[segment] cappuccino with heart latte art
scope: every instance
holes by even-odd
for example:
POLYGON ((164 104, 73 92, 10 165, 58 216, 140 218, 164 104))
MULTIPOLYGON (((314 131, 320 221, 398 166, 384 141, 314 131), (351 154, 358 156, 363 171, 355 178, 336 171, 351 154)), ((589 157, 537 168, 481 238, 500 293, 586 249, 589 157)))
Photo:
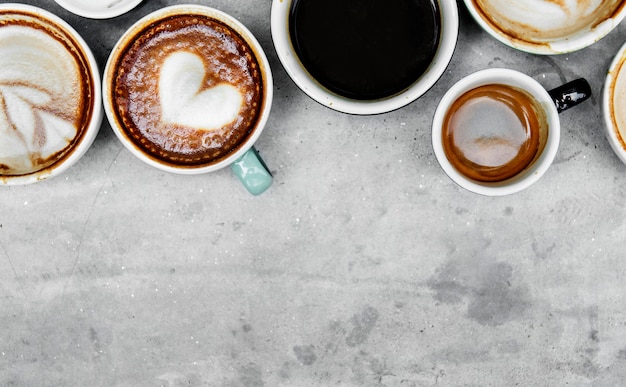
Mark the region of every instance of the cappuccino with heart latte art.
POLYGON ((110 81, 110 96, 114 119, 125 135, 139 148, 157 162, 179 167, 194 168, 219 162, 237 150, 246 140, 255 127, 264 103, 263 75, 253 49, 239 33, 218 19, 203 14, 174 14, 145 25, 141 30, 131 36, 110 65, 114 69, 110 81))

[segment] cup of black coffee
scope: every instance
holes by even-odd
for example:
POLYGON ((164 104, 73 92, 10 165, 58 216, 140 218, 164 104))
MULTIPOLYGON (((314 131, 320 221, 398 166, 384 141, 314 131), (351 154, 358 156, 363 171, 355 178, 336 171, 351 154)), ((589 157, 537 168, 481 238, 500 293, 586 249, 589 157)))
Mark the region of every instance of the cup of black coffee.
POLYGON ((197 174, 211 172, 229 166, 251 193, 260 194, 270 186, 273 177, 252 145, 262 133, 269 116, 273 92, 272 74, 266 57, 260 45, 249 30, 230 15, 209 7, 197 5, 181 5, 163 8, 144 17, 128 29, 112 50, 104 72, 103 93, 105 112, 116 135, 133 154, 148 164, 165 171, 182 174, 197 174))
POLYGON ((590 85, 583 79, 577 79, 547 92, 534 78, 514 70, 494 68, 471 74, 457 82, 442 98, 434 116, 432 128, 432 141, 435 155, 445 173, 458 185, 472 192, 489 196, 500 196, 516 193, 532 185, 544 175, 556 156, 560 139, 560 126, 559 113, 584 101, 591 95, 590 85))
POLYGON ((281 63, 294 82, 307 94, 316 101, 332 109, 351 114, 376 114, 391 111, 410 103, 428 91, 444 72, 453 54, 458 34, 458 12, 456 0, 399 0, 391 2, 382 0, 273 0, 271 14, 271 29, 273 41, 281 63))
POLYGON ((76 163, 86 152, 98 133, 102 120, 100 75, 97 63, 88 45, 72 27, 56 15, 37 7, 21 4, 1 4, 0 9, 0 183, 9 185, 34 183, 60 174, 76 163))

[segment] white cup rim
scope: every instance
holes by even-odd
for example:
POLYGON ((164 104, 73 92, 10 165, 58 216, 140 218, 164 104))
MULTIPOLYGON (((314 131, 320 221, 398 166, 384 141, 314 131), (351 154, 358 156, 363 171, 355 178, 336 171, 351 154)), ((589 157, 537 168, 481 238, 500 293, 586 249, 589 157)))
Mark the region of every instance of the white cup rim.
POLYGON ((558 149, 560 138, 560 122, 556 107, 547 90, 534 79, 523 73, 513 70, 501 68, 490 68, 473 73, 464 77, 451 87, 443 96, 435 112, 432 127, 432 144, 435 155, 442 169, 456 184, 472 192, 487 196, 502 196, 516 193, 532 185, 542 177, 555 159, 558 149), (485 183, 472 180, 462 174, 450 163, 445 154, 442 143, 442 129, 444 118, 451 104, 464 93, 476 87, 494 83, 516 86, 530 93, 545 110, 547 122, 549 129, 545 147, 542 153, 532 166, 514 177, 501 182, 485 183))
POLYGON ((81 48, 88 63, 92 80, 93 94, 92 98, 93 108, 91 119, 79 143, 75 145, 68 155, 50 166, 34 172, 22 175, 0 175, 0 184, 11 185, 21 185, 30 184, 57 176, 68 170, 72 166, 84 155, 91 146, 97 136, 101 126, 103 118, 102 95, 99 66, 89 46, 79 33, 70 25, 60 17, 48 11, 35 6, 15 3, 7 3, 5 4, 0 4, 0 13, 4 10, 22 10, 42 17, 58 25, 72 37, 81 48))
MULTIPOLYGON (((72 0, 55 0, 56 3, 67 10, 75 14, 86 18, 97 19, 107 19, 116 17, 126 13, 133 9, 143 1, 141 0, 123 0, 116 3, 115 6, 103 10, 91 9, 81 5, 72 0)), ((96 0, 90 0, 93 2, 96 0)))
POLYGON ((376 100, 355 100, 343 97, 331 92, 319 84, 302 66, 294 50, 289 38, 288 25, 288 18, 290 6, 293 0, 273 0, 271 10, 271 32, 274 45, 279 59, 283 67, 295 84, 306 94, 314 100, 327 107, 340 112, 358 115, 367 115, 384 113, 398 109, 416 100, 428 91, 437 81, 445 71, 451 59, 455 49, 458 35, 459 25, 458 8, 455 0, 438 0, 441 16, 446 21, 442 24, 440 42, 434 59, 426 73, 405 90, 390 97, 376 100))
POLYGON ((610 18, 600 23, 595 23, 591 28, 582 30, 565 38, 555 39, 551 39, 543 41, 529 42, 515 39, 492 27, 483 17, 481 13, 474 6, 474 0, 463 0, 467 8, 475 21, 491 36, 502 43, 510 47, 529 53, 541 55, 553 55, 564 54, 577 51, 586 47, 600 40, 620 24, 622 20, 626 17, 626 6, 620 6, 620 9, 610 18))
POLYGON ((232 16, 222 11, 208 6, 191 4, 179 4, 158 9, 137 21, 124 32, 111 51, 105 67, 102 84, 104 109, 111 127, 116 136, 124 146, 127 149, 139 159, 156 168, 167 172, 186 175, 202 174, 216 171, 228 166, 234 162, 250 149, 258 139, 263 131, 269 118, 273 97, 273 78, 269 62, 261 45, 249 29, 232 16), (210 16, 225 22, 243 36, 247 43, 252 46, 263 73, 264 87, 264 102, 255 129, 236 150, 227 157, 215 163, 193 167, 178 166, 162 163, 148 155, 129 140, 123 130, 117 125, 110 96, 111 91, 109 87, 107 78, 112 69, 114 59, 125 43, 135 32, 148 22, 155 20, 160 20, 164 15, 192 13, 210 16))
POLYGON ((626 60, 626 43, 624 43, 613 58, 608 70, 603 87, 602 98, 602 109, 605 133, 609 143, 614 152, 623 163, 626 163, 626 147, 625 139, 619 133, 619 129, 613 119, 612 102, 613 95, 612 90, 614 90, 620 71, 624 71, 624 67, 626 60))

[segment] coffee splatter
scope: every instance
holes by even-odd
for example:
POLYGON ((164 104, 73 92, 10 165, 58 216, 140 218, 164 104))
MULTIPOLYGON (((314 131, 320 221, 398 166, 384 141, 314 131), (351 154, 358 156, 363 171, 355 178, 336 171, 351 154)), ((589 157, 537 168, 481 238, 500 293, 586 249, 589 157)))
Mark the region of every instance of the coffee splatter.
POLYGON ((243 386, 250 387, 263 387, 265 384, 262 377, 262 372, 259 367, 259 366, 253 363, 250 363, 239 368, 238 372, 239 374, 239 381, 243 386))
POLYGON ((306 346, 294 346, 293 350, 299 362, 303 365, 309 366, 313 364, 317 359, 314 348, 311 344, 306 346))
POLYGON ((512 272, 512 266, 506 263, 501 262, 495 264, 488 269, 478 288, 474 289, 472 293, 472 298, 468 307, 467 316, 483 325, 497 326, 509 321, 522 317, 525 311, 529 306, 525 289, 514 287, 511 282, 512 272))
POLYGON ((438 274, 435 278, 431 278, 428 282, 428 286, 435 291, 434 298, 438 301, 448 304, 453 304, 461 302, 468 292, 468 290, 460 276, 459 266, 452 262, 451 261, 438 270, 438 274))
POLYGON ((521 286, 516 286, 513 281, 513 267, 505 262, 486 262, 477 257, 469 261, 451 261, 442 266, 434 277, 426 283, 434 293, 433 297, 438 301, 448 304, 457 304, 464 301, 468 301, 467 317, 482 325, 491 326, 497 326, 521 318, 530 306, 528 290, 521 286))
POLYGON ((367 340, 379 317, 379 313, 375 308, 368 306, 359 314, 354 315, 351 320, 353 328, 346 337, 346 344, 351 347, 354 347, 363 343, 367 340))

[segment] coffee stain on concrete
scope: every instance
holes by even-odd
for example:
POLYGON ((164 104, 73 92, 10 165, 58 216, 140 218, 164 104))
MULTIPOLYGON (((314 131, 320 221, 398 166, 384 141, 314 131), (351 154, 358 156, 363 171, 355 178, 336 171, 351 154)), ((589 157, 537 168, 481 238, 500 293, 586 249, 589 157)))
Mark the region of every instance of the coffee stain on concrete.
POLYGON ((494 326, 501 325, 509 321, 516 320, 523 317, 524 313, 530 305, 528 298, 528 292, 525 288, 517 287, 512 285, 512 276, 513 270, 512 266, 504 262, 498 262, 486 268, 487 270, 477 286, 472 292, 471 300, 468 306, 467 316, 472 319, 483 325, 494 326))
POLYGON ((438 274, 429 280, 427 284, 435 293, 434 298, 438 301, 447 304, 453 304, 460 303, 465 297, 468 294, 469 290, 462 275, 460 266, 454 262, 448 262, 438 270, 438 274))
POLYGON ((307 345, 305 346, 295 346, 293 349, 295 355, 298 360, 302 365, 309 366, 313 365, 317 359, 314 346, 312 345, 307 345))
POLYGON ((346 344, 351 347, 357 346, 363 343, 367 340, 379 317, 379 313, 375 308, 368 306, 359 314, 355 314, 350 320, 353 326, 353 327, 346 337, 346 344))
POLYGON ((249 363, 249 364, 241 366, 238 370, 239 377, 238 378, 239 383, 243 386, 250 387, 263 387, 265 384, 263 380, 263 376, 262 372, 260 368, 257 364, 253 363, 249 363))
POLYGON ((526 311, 531 305, 528 288, 515 282, 513 277, 514 271, 512 266, 506 262, 494 262, 476 257, 466 260, 451 260, 438 269, 435 275, 427 282, 427 286, 434 292, 433 297, 441 303, 452 304, 467 303, 466 317, 485 326, 497 326, 523 318, 526 311))

